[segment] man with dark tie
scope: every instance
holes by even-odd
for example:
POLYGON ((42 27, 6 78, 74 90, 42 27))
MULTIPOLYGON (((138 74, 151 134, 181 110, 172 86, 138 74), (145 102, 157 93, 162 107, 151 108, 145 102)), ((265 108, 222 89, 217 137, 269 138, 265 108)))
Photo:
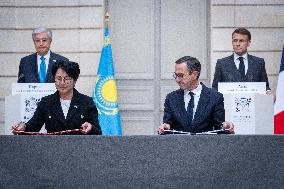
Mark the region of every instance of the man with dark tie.
POLYGON ((52 76, 51 69, 54 63, 58 61, 69 60, 62 56, 57 54, 50 51, 50 47, 52 40, 52 31, 42 27, 40 27, 33 30, 32 34, 32 38, 37 52, 22 58, 20 62, 18 76, 18 83, 53 83, 54 79, 52 76))
POLYGON ((222 128, 227 129, 232 133, 234 132, 234 128, 233 124, 225 121, 224 99, 222 94, 205 86, 203 83, 199 82, 199 78, 201 70, 201 63, 195 58, 190 56, 186 56, 179 59, 175 62, 175 71, 173 76, 180 88, 179 89, 168 94, 165 99, 164 108, 163 124, 159 127, 158 132, 160 134, 164 134, 165 130, 173 129, 179 131, 183 131, 193 133, 199 133, 213 130, 217 130, 222 128))
POLYGON ((218 90, 218 82, 266 82, 266 90, 268 95, 275 96, 270 89, 267 75, 265 66, 265 62, 263 58, 261 58, 248 54, 247 49, 251 43, 251 33, 245 28, 237 28, 232 34, 232 44, 234 52, 233 54, 227 57, 218 60, 216 64, 214 77, 212 87, 218 90))

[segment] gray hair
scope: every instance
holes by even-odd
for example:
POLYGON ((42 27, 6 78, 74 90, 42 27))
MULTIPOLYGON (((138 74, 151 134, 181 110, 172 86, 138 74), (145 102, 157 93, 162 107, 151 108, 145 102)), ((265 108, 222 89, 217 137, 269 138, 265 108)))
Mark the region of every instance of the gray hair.
POLYGON ((39 28, 35 28, 32 33, 32 39, 35 40, 35 35, 39 33, 45 33, 45 31, 48 35, 48 36, 52 42, 52 31, 47 29, 48 28, 41 27, 37 27, 39 28))

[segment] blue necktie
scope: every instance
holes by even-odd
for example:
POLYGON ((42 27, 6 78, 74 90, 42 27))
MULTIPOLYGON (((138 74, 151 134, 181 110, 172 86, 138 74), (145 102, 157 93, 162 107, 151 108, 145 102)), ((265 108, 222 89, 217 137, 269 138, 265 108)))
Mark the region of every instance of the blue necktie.
POLYGON ((45 59, 43 56, 39 59, 41 59, 40 68, 39 76, 40 82, 40 83, 44 83, 46 78, 46 68, 45 59))
POLYGON ((243 59, 243 57, 240 57, 238 58, 240 62, 239 67, 239 71, 243 78, 244 76, 245 78, 245 67, 243 59))
POLYGON ((194 101, 194 93, 193 92, 189 92, 189 94, 191 97, 191 98, 188 104, 187 108, 187 112, 190 125, 191 125, 192 119, 193 119, 193 115, 194 101))

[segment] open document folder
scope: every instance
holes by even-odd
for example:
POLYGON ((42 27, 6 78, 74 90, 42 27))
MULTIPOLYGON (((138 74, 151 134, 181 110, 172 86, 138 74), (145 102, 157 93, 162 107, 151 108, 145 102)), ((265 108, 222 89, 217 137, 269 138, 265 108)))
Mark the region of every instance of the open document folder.
POLYGON ((230 134, 229 130, 223 129, 219 129, 221 130, 216 130, 204 132, 198 133, 193 133, 181 131, 173 130, 164 130, 164 133, 167 134, 181 134, 196 135, 201 135, 216 134, 230 134))

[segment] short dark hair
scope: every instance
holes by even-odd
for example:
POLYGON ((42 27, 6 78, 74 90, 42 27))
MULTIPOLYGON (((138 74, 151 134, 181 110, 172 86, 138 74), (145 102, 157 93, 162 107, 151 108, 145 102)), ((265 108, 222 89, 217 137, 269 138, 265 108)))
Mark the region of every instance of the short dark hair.
POLYGON ((68 75, 70 77, 76 81, 77 81, 78 77, 79 77, 80 71, 79 65, 78 63, 66 60, 62 61, 59 61, 55 63, 54 64, 52 68, 52 74, 54 79, 55 77, 55 75, 57 71, 59 68, 65 71, 68 75))
POLYGON ((201 69, 201 64, 197 58, 189 56, 185 56, 179 59, 174 63, 178 64, 185 63, 187 64, 187 68, 190 72, 197 71, 199 73, 198 75, 198 79, 200 75, 201 69))
POLYGON ((233 33, 232 34, 232 38, 235 33, 244 35, 248 36, 248 39, 250 42, 251 38, 251 33, 249 32, 250 31, 245 28, 242 27, 240 28, 235 29, 233 33))

